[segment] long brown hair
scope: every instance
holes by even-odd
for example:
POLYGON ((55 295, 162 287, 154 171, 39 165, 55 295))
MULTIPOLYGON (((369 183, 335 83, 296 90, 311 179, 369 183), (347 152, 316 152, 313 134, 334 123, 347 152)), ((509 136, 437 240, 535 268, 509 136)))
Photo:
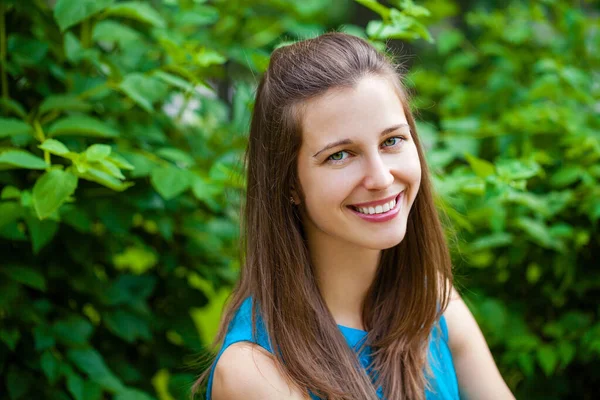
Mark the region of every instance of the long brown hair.
MULTIPOLYGON (((451 262, 441 223, 433 201, 431 181, 413 117, 396 67, 389 58, 364 40, 354 36, 334 32, 279 48, 273 52, 269 66, 258 86, 246 156, 247 189, 242 228, 242 265, 241 276, 224 314, 215 343, 221 343, 236 311, 249 295, 253 298, 253 322, 259 314, 264 323, 280 371, 299 387, 326 399, 377 399, 376 388, 381 384, 387 399, 423 399, 426 385, 427 345, 432 328, 447 306, 452 281, 451 262), (362 319, 368 333, 366 345, 371 346, 374 374, 370 377, 361 366, 355 353, 347 345, 319 291, 312 268, 298 209, 290 200, 290 188, 300 188, 297 172, 297 157, 302 139, 301 119, 303 101, 322 95, 331 88, 352 88, 367 74, 387 77, 400 97, 420 159, 422 174, 420 188, 409 214, 405 239, 393 248, 383 250, 376 277, 364 302, 362 319)), ((195 384, 198 388, 210 371, 206 371, 195 384)))

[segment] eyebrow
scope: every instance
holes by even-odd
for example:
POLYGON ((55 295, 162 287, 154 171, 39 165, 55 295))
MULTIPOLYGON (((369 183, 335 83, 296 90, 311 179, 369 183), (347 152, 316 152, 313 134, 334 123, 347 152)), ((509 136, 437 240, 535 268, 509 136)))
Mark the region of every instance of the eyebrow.
MULTIPOLYGON (((332 148, 342 145, 346 145, 355 143, 349 139, 343 139, 338 141, 327 144, 327 145, 315 154, 312 157, 316 157, 323 152, 332 148)), ((380 136, 384 136, 392 132, 405 127, 409 127, 408 124, 404 123, 392 126, 385 129, 380 133, 380 136)))

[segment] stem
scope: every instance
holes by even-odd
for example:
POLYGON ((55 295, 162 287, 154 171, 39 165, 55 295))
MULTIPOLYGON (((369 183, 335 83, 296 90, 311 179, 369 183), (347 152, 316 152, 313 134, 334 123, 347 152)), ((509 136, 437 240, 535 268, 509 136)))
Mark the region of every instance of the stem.
POLYGON ((79 94, 78 97, 83 100, 84 100, 102 91, 107 89, 118 90, 119 86, 111 82, 105 82, 89 89, 79 94))
MULTIPOLYGON (((35 119, 33 123, 36 135, 35 135, 38 140, 42 143, 46 140, 45 135, 41 126, 39 120, 35 119)), ((50 170, 51 165, 51 161, 50 154, 48 151, 44 150, 44 161, 46 162, 47 166, 46 170, 50 170)))
POLYGON ((7 50, 6 37, 5 14, 5 7, 4 0, 0 0, 0 75, 2 90, 2 99, 9 100, 8 86, 5 66, 7 50))
POLYGON ((81 29, 81 43, 83 48, 86 49, 90 47, 91 41, 91 26, 89 18, 87 18, 82 22, 81 29))
POLYGON ((57 118, 60 114, 60 113, 56 111, 52 111, 44 116, 45 117, 41 118, 40 124, 45 125, 57 118))

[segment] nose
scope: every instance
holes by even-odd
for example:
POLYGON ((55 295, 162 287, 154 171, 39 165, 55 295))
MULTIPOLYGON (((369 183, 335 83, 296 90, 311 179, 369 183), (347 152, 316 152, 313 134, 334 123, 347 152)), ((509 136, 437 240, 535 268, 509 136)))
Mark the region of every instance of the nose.
POLYGON ((391 172, 389 167, 386 164, 380 153, 367 159, 367 162, 364 180, 364 186, 370 190, 380 190, 388 188, 394 181, 394 177, 391 172))

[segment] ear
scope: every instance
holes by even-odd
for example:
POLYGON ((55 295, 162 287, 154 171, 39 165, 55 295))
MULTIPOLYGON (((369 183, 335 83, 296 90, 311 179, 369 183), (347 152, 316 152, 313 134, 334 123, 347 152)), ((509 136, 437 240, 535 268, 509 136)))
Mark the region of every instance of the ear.
POLYGON ((293 185, 292 188, 290 190, 290 201, 295 205, 299 205, 301 202, 300 197, 299 197, 297 192, 294 187, 293 185))
POLYGON ((300 204, 300 196, 298 196, 298 194, 295 190, 291 190, 290 193, 290 202, 296 206, 299 204, 300 204))

